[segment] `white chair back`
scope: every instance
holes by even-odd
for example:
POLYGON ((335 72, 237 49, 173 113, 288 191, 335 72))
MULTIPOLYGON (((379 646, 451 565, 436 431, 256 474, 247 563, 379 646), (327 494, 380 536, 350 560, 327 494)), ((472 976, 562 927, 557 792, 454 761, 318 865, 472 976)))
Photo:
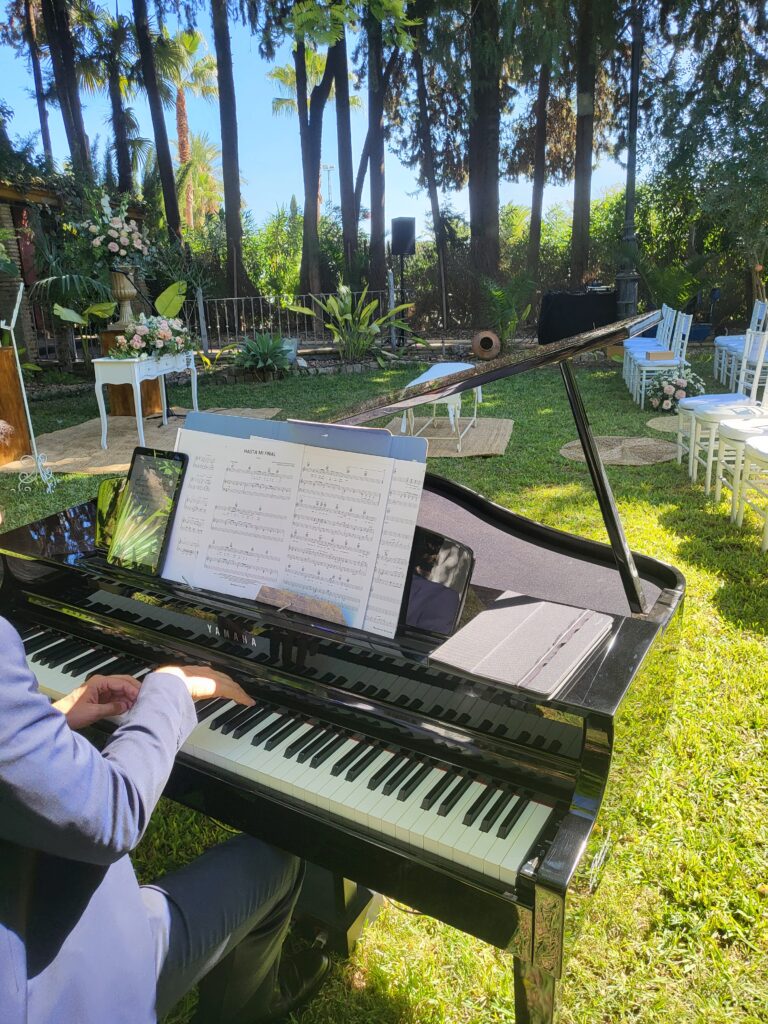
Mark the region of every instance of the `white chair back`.
POLYGON ((755 300, 750 323, 749 330, 759 332, 765 331, 766 321, 768 317, 768 303, 763 300, 755 300))
POLYGON ((670 345, 670 349, 674 354, 674 358, 682 363, 685 359, 691 330, 693 315, 691 314, 678 313, 675 323, 670 345))
POLYGON ((661 312, 662 318, 658 326, 656 334, 656 342, 660 345, 668 345, 672 336, 676 315, 676 311, 671 307, 666 304, 662 304, 661 312))
POLYGON ((747 377, 750 376, 748 396, 753 403, 757 403, 757 394, 768 347, 768 331, 758 332, 747 329, 741 360, 738 382, 738 393, 746 394, 747 377))

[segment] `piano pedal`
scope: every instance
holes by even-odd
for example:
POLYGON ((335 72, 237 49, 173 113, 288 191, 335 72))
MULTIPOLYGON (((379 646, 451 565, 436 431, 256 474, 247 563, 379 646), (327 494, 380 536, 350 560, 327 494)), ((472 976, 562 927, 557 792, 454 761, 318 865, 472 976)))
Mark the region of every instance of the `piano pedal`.
POLYGON ((350 956, 367 922, 376 917, 383 901, 383 897, 350 880, 335 874, 310 862, 306 862, 306 875, 294 914, 294 920, 299 931, 313 946, 345 958, 350 956))

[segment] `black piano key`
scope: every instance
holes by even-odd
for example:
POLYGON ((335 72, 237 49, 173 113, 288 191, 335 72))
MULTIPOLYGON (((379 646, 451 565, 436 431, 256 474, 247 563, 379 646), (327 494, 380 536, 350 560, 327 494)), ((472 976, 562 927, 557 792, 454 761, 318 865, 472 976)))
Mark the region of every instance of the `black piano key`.
POLYGON ((532 747, 539 749, 543 749, 545 742, 545 737, 540 734, 535 736, 532 742, 532 747))
POLYGON ((528 804, 528 800, 524 799, 519 799, 517 803, 511 810, 503 820, 497 832, 497 836, 502 839, 506 839, 509 835, 519 818, 528 804))
POLYGON ((346 781, 355 781, 359 776, 381 753, 381 749, 377 747, 373 747, 360 758, 350 767, 345 776, 346 781))
POLYGON ((257 746, 264 742, 290 720, 288 715, 282 714, 275 720, 271 722, 254 735, 251 741, 252 745, 257 746))
POLYGON ((364 751, 371 749, 365 743, 359 742, 338 761, 335 763, 331 771, 332 776, 337 776, 348 769, 364 751))
POLYGON ((99 675, 106 675, 129 674, 128 669, 136 664, 130 658, 116 656, 114 660, 102 666, 98 666, 99 675))
POLYGON ((34 653, 41 648, 53 643, 54 641, 63 639, 64 638, 46 631, 39 636, 27 641, 24 645, 25 651, 28 656, 34 653))
POLYGON ((465 712, 459 716, 456 722, 457 725, 463 726, 469 723, 471 719, 471 715, 465 712))
POLYGON ((443 716, 444 720, 450 722, 455 719, 457 714, 456 710, 452 708, 448 708, 445 712, 443 716))
POLYGON ((70 641, 54 645, 54 646, 47 649, 36 655, 33 659, 33 663, 53 667, 59 666, 70 660, 75 656, 82 653, 89 648, 85 645, 73 643, 70 641))
POLYGON ((561 750, 562 745, 561 741, 556 739, 551 742, 549 746, 549 752, 553 753, 557 753, 561 750))
POLYGON ((24 627, 19 627, 17 630, 21 639, 24 641, 36 635, 41 632, 41 627, 38 625, 31 625, 24 627))
POLYGON ((258 709, 254 707, 249 709, 251 713, 243 717, 237 724, 232 733, 233 739, 240 739, 266 719, 273 712, 268 708, 264 708, 258 709))
POLYGON ((209 698, 195 704, 195 708, 198 722, 201 722, 217 712, 227 702, 222 698, 209 698))
POLYGON ((430 717, 439 717, 444 713, 444 708, 441 704, 437 704, 432 707, 432 709, 426 714, 430 717))
POLYGON ((368 782, 368 788, 374 790, 385 781, 386 778, 405 761, 405 755, 394 753, 390 759, 386 761, 382 767, 377 770, 368 782))
POLYGON ((489 719, 485 718, 481 723, 479 727, 479 731, 485 732, 489 732, 493 726, 493 722, 489 719))
POLYGON ((231 719, 241 714, 243 710, 243 706, 237 703, 234 703, 225 709, 212 720, 209 727, 213 730, 219 729, 227 722, 231 719))
POLYGON ((503 736, 508 732, 507 727, 502 724, 497 724, 493 731, 495 735, 499 736, 503 736))
POLYGON ((312 757, 310 764, 310 768, 316 768, 323 764, 330 758, 346 743, 347 737, 343 735, 336 735, 328 742, 327 740, 321 747, 312 757))
POLYGON ((284 752, 285 757, 292 757, 297 753, 305 746, 326 733, 325 727, 316 725, 303 733, 298 737, 288 746, 284 752))
POLYGON ((428 764, 423 764, 416 773, 407 780, 399 792, 397 797, 398 801, 406 801, 414 791, 428 775, 432 771, 432 766, 428 764))
POLYGON ((445 770, 442 777, 423 798, 421 805, 422 809, 429 810, 442 795, 449 785, 456 780, 457 776, 451 772, 445 770))
POLYGON ((316 738, 302 748, 297 757, 297 763, 303 763, 331 742, 339 738, 338 734, 329 729, 325 729, 316 738))
POLYGON ((351 689, 354 692, 358 693, 362 693, 366 686, 365 681, 359 680, 352 684, 351 689))
POLYGON ((398 706, 404 707, 409 704, 409 698, 407 694, 402 694, 397 697, 394 703, 398 706))
POLYGON ((363 696, 372 697, 376 697, 378 693, 378 688, 372 685, 368 685, 363 689, 362 694, 363 696))
POLYGON ((531 735, 529 731, 523 730, 516 738, 516 742, 522 743, 524 744, 529 742, 531 735))
POLYGON ((265 744, 265 750, 272 750, 300 728, 305 723, 298 718, 286 724, 283 728, 279 730, 270 737, 265 744))
POLYGON ((66 663, 61 669, 63 674, 75 676, 104 661, 109 657, 110 652, 102 648, 66 663))
POLYGON ((386 780, 382 789, 382 794, 388 796, 404 784, 410 774, 416 771, 420 766, 419 762, 405 758, 405 762, 395 773, 390 775, 386 780))
POLYGON ((107 651, 102 658, 88 666, 84 674, 87 676, 93 675, 98 668, 98 674, 112 674, 118 670, 118 666, 121 664, 123 659, 115 655, 110 659, 107 651))
POLYGON ((335 678, 334 673, 330 672, 326 672, 323 676, 320 677, 319 681, 322 683, 329 683, 333 682, 335 678))
POLYGON ((472 777, 465 777, 457 784, 443 800, 439 806, 437 812, 439 816, 446 816, 456 805, 472 784, 472 777))
POLYGON ((483 810, 498 791, 493 786, 487 785, 484 791, 480 793, 476 799, 465 814, 463 821, 464 825, 469 826, 473 825, 483 810))
POLYGON ((253 713, 263 709, 263 705, 254 704, 256 705, 238 705, 238 710, 236 714, 227 717, 226 721, 221 724, 221 729, 222 735, 228 735, 233 732, 240 725, 252 718, 253 713))
POLYGON ((495 823, 515 796, 509 791, 502 791, 482 820, 480 827, 480 832, 488 832, 493 827, 495 823))

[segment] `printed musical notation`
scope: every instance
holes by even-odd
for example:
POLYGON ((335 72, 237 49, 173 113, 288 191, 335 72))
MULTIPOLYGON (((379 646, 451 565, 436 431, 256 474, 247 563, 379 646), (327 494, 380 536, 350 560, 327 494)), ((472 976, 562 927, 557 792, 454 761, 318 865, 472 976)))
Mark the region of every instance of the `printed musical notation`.
POLYGON ((193 586, 253 598, 263 586, 339 607, 347 624, 392 637, 396 629, 426 464, 346 451, 341 451, 261 437, 242 439, 181 429, 177 448, 189 454, 189 463, 170 542, 164 576, 193 586))

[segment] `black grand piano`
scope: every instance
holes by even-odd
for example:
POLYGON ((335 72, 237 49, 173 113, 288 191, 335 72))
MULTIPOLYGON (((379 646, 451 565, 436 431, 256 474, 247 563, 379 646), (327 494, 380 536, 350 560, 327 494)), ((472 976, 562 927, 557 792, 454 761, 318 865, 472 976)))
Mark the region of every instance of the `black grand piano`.
MULTIPOLYGON (((0 610, 20 631, 40 686, 55 699, 96 671, 142 674, 162 660, 204 661, 232 674, 256 697, 256 708, 245 711, 220 700, 199 705, 199 725, 179 754, 167 795, 198 810, 301 855, 313 864, 305 899, 318 920, 325 917, 337 948, 345 949, 364 919, 371 893, 382 893, 513 953, 517 1024, 552 1022, 556 979, 561 975, 567 899, 577 871, 596 870, 606 853, 592 835, 607 789, 612 762, 639 739, 622 729, 628 707, 639 704, 659 716, 676 644, 685 581, 673 567, 629 550, 570 366, 573 355, 628 337, 653 321, 635 318, 492 362, 359 409, 341 422, 360 423, 545 364, 558 363, 610 539, 608 545, 585 540, 526 519, 449 480, 427 474, 418 523, 429 536, 445 534, 474 552, 474 564, 461 622, 465 624, 509 590, 538 602, 573 606, 609 616, 610 629, 552 698, 452 669, 431 656, 445 638, 407 621, 392 640, 317 619, 110 567, 95 542, 96 506, 88 502, 0 536, 2 567, 0 610)), ((103 743, 107 734, 94 731, 94 742, 103 743)))

